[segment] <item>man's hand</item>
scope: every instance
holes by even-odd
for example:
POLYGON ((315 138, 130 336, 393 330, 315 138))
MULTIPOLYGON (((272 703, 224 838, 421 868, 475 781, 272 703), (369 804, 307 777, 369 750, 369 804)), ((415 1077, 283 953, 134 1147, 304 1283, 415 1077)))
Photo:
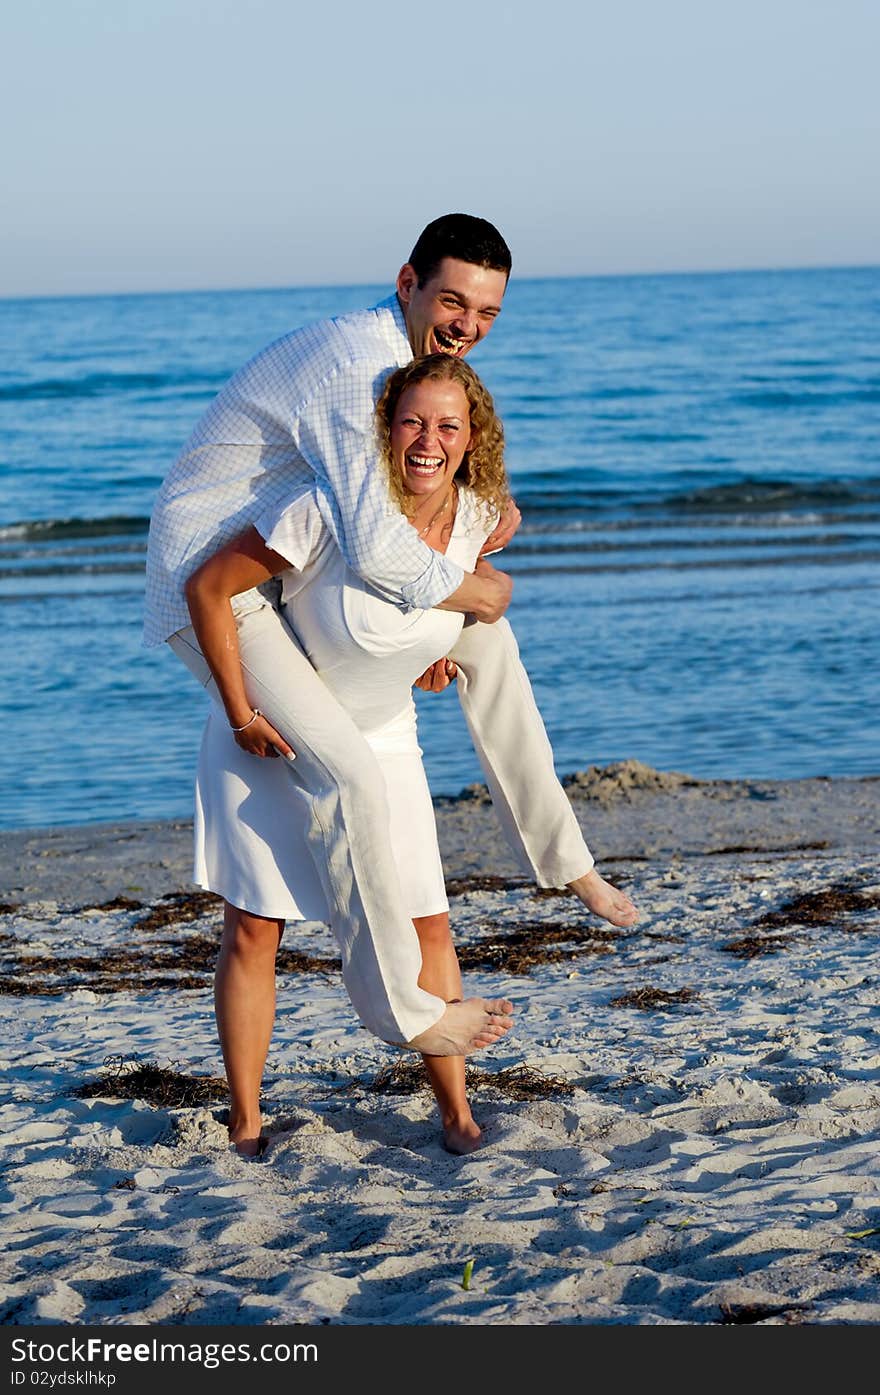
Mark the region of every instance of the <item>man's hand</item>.
POLYGON ((494 623, 504 615, 512 599, 513 581, 508 574, 497 569, 484 558, 478 558, 472 575, 485 586, 479 603, 473 606, 472 612, 482 623, 494 623))
POLYGON ((437 608, 471 615, 483 623, 494 623, 504 615, 512 598, 513 582, 510 576, 498 570, 484 558, 478 558, 473 573, 465 573, 461 584, 446 600, 439 602, 437 608))
POLYGON ((436 693, 441 692, 453 682, 457 675, 457 665, 451 660, 447 658, 441 658, 428 668, 416 681, 414 686, 424 691, 436 693))
POLYGON ((508 544, 518 529, 522 520, 522 515, 515 502, 511 499, 506 506, 500 518, 497 526, 487 539, 480 551, 480 557, 500 550, 508 544))

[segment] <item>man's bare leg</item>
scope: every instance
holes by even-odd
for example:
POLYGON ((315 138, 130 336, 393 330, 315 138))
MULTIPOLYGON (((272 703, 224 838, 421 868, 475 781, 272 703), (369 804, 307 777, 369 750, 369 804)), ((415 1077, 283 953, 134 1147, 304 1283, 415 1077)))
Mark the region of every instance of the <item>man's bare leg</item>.
POLYGON ((215 1013, 230 1094, 229 1137, 238 1152, 245 1157, 256 1157, 262 1149, 260 1089, 275 1017, 275 961, 284 925, 283 920, 261 918, 225 903, 223 935, 215 980, 215 1013))
POLYGON ((619 927, 626 928, 633 926, 639 920, 639 913, 635 905, 626 894, 602 878, 594 867, 591 871, 567 884, 584 905, 596 915, 619 927))
MULTIPOLYGON (((474 1151, 480 1145, 481 1131, 473 1118, 466 1094, 464 1056, 439 1057, 423 1054, 423 1059, 441 1116, 444 1144, 451 1153, 464 1154, 474 1151)), ((418 983, 428 991, 448 1000, 461 999, 462 987, 460 971, 450 931, 448 913, 413 918, 422 953, 423 967, 418 983)))

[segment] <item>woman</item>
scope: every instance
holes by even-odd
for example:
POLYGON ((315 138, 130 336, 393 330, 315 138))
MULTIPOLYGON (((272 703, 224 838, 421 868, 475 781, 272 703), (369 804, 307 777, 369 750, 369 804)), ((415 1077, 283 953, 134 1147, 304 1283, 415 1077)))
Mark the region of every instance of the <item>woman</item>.
MULTIPOLYGON (((230 1138, 243 1152, 257 1151, 259 1136, 259 1087, 274 1015, 274 956, 285 919, 327 919, 327 908, 304 845, 306 822, 301 797, 278 762, 250 760, 251 755, 292 754, 277 732, 246 700, 241 672, 218 652, 218 615, 236 593, 281 574, 283 611, 317 672, 371 744, 386 782, 393 846, 400 849, 398 868, 423 955, 419 986, 450 1002, 461 997, 461 980, 452 939, 432 806, 420 758, 411 688, 416 679, 454 645, 464 617, 442 610, 403 612, 377 594, 348 568, 324 523, 316 496, 308 493, 279 513, 268 515, 198 570, 186 588, 193 624, 216 679, 229 721, 209 718, 198 770, 196 880, 272 928, 264 938, 264 962, 257 976, 221 956, 218 974, 217 1015, 231 1093, 230 1138)), ((390 377, 377 407, 377 421, 390 494, 422 538, 470 571, 507 498, 502 429, 488 393, 465 362, 437 354, 410 364, 390 377)), ((463 1057, 424 1057, 442 1119, 444 1143, 461 1154, 478 1146, 480 1134, 466 1099, 463 1057)), ((631 923, 636 911, 622 893, 614 893, 621 923, 631 923)))

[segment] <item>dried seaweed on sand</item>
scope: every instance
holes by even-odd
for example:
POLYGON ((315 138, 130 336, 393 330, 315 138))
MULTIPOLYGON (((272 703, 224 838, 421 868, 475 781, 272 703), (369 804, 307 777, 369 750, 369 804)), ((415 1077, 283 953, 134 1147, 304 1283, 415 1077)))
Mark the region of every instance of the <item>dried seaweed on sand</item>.
POLYGON ((494 970, 514 975, 525 975, 536 965, 566 961, 584 954, 604 954, 613 952, 614 942, 621 938, 619 932, 579 925, 540 921, 520 923, 508 932, 457 947, 457 952, 460 965, 463 971, 494 970), (576 942, 576 947, 562 947, 561 942, 576 942))
POLYGON ((721 950, 741 958, 750 958, 777 953, 791 947, 798 939, 794 936, 771 936, 745 935, 720 946, 721 950))
POLYGON ((699 996, 693 989, 685 988, 675 991, 669 991, 651 986, 647 986, 626 992, 610 1000, 610 1005, 614 1007, 628 1007, 646 1011, 692 1002, 699 996))
MULTIPOLYGON (((880 893, 866 892, 848 882, 835 884, 816 892, 806 893, 785 902, 775 910, 767 912, 754 922, 757 927, 780 928, 792 925, 811 925, 824 926, 837 924, 842 916, 874 909, 880 909, 880 893)), ((841 928, 856 929, 861 927, 851 923, 841 928)))
POLYGON ((226 1081, 218 1077, 185 1074, 176 1069, 176 1061, 162 1067, 155 1061, 145 1061, 117 1056, 106 1059, 104 1071, 95 1079, 71 1092, 81 1098, 106 1097, 140 1100, 159 1107, 190 1107, 214 1103, 227 1099, 228 1091, 226 1081))
MULTIPOLYGON (((574 1091, 574 1084, 560 1077, 550 1076, 523 1064, 493 1072, 466 1063, 466 1085, 471 1092, 490 1091, 509 1099, 522 1101, 571 1096, 574 1091)), ((383 1067, 367 1088, 374 1093, 397 1095, 415 1094, 429 1090, 429 1083, 421 1062, 402 1059, 383 1067)))

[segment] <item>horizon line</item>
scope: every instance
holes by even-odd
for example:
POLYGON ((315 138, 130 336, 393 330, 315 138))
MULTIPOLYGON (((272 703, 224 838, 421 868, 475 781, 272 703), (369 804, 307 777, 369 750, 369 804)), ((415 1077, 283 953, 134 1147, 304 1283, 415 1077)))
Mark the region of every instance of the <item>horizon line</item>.
MULTIPOLYGON (((387 283, 377 280, 353 281, 318 281, 295 284, 230 285, 197 287, 187 286, 147 289, 40 292, 17 292, 0 294, 0 303, 17 303, 35 301, 74 300, 189 295, 261 294, 295 291, 322 290, 374 289, 387 283)), ((528 284, 546 281, 626 280, 680 277, 737 276, 832 271, 864 271, 880 269, 880 262, 818 262, 793 265, 779 265, 682 269, 657 269, 650 271, 613 271, 516 276, 515 271, 511 279, 515 284, 528 284)))

